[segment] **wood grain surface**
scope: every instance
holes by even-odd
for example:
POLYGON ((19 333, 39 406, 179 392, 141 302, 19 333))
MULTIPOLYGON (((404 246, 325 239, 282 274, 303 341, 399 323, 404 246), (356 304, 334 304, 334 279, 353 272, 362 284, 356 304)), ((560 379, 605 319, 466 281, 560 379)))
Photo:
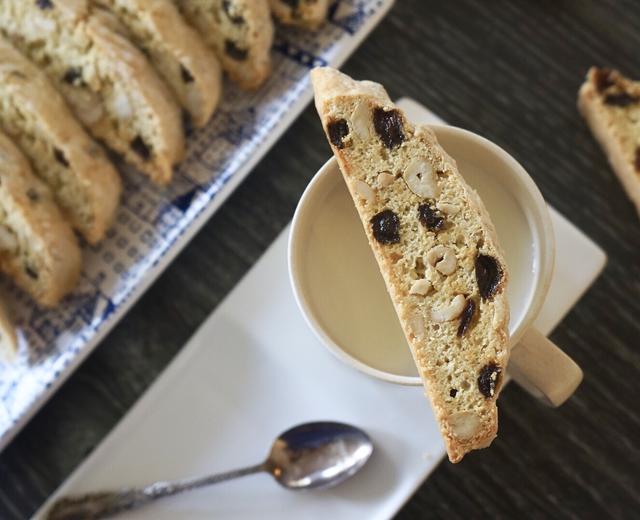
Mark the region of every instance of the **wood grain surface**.
MULTIPOLYGON (((444 461, 399 514, 398 519, 431 518, 638 518, 640 514, 640 220, 575 108, 577 90, 589 65, 610 65, 640 79, 640 3, 636 0, 489 0, 398 0, 395 8, 343 68, 352 76, 384 82, 393 98, 406 95, 417 99, 451 123, 482 134, 512 153, 535 179, 547 200, 605 249, 610 261, 603 275, 551 337, 585 368, 585 380, 575 396, 559 410, 547 409, 514 386, 501 399, 500 436, 490 449, 471 455, 456 467, 444 461)), ((124 319, 0 456, 0 520, 26 519, 103 438, 172 359, 189 337, 266 249, 290 219, 306 183, 329 154, 316 114, 309 107, 242 185, 124 319)))

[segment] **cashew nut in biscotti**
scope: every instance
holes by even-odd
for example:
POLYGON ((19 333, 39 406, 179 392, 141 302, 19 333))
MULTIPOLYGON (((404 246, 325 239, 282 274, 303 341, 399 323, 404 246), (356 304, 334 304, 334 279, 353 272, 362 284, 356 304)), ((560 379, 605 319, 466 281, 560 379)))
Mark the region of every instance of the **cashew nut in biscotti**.
POLYGON ((460 294, 455 296, 448 306, 432 310, 431 316, 434 322, 444 322, 453 320, 459 317, 464 310, 466 302, 466 298, 460 294))
POLYGON ((430 250, 427 254, 427 262, 443 275, 449 275, 455 272, 457 264, 455 253, 452 249, 442 245, 437 245, 430 250))

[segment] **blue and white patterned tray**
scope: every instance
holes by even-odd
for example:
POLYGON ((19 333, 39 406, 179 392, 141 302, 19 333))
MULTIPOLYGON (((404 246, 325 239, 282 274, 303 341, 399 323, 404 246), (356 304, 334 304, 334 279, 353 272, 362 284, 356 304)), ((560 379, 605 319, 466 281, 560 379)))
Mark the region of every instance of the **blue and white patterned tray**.
POLYGON ((84 247, 85 268, 78 289, 54 310, 40 310, 26 295, 11 287, 5 286, 20 333, 20 352, 17 360, 11 365, 0 365, 0 451, 56 389, 74 370, 174 258, 287 128, 311 99, 308 70, 317 65, 340 65, 391 7, 393 0, 341 0, 332 4, 329 23, 317 33, 279 29, 273 49, 274 70, 270 80, 256 94, 242 92, 229 88, 215 117, 207 127, 190 138, 186 159, 177 171, 173 182, 167 190, 156 187, 134 172, 123 171, 125 189, 116 223, 105 241, 96 247, 84 247))

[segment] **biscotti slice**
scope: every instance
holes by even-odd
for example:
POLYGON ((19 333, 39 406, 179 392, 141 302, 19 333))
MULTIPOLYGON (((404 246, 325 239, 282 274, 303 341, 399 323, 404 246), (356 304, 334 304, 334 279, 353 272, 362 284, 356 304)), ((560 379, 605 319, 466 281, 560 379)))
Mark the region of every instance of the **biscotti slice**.
POLYGON ((76 120, 62 97, 42 72, 0 36, 0 125, 19 145, 28 156, 38 176, 51 188, 58 203, 71 224, 93 245, 103 238, 115 215, 121 190, 121 182, 118 174, 101 147, 87 135, 80 123, 76 120))
POLYGON ((579 109, 587 122, 593 134, 604 150, 614 171, 640 214, 640 82, 632 81, 624 77, 617 71, 592 67, 587 74, 586 80, 579 91, 578 102, 579 109))
POLYGON ((153 65, 170 87, 194 126, 199 128, 204 126, 212 115, 219 101, 221 93, 221 68, 217 57, 193 28, 186 23, 171 0, 97 0, 98 4, 113 11, 130 32, 135 43, 147 53, 153 65))
POLYGON ((270 0, 270 5, 273 13, 277 20, 286 25, 297 26, 310 29, 316 29, 324 23, 327 17, 329 2, 328 0, 270 0))
POLYGON ((367 81, 357 82, 332 68, 317 68, 311 72, 316 104, 325 131, 358 211, 440 426, 450 460, 457 463, 468 451, 489 445, 497 431, 497 400, 509 356, 508 331, 508 307, 505 295, 507 276, 505 262, 496 242, 494 229, 477 195, 464 182, 455 163, 440 146, 434 134, 428 127, 411 124, 400 110, 395 107, 381 85, 367 81))
POLYGON ((186 18, 200 33, 204 39, 216 52, 228 77, 244 89, 255 89, 261 85, 268 76, 271 70, 270 52, 273 39, 273 24, 267 0, 177 0, 177 5, 186 18))
POLYGON ((81 269, 81 254, 75 236, 59 210, 49 189, 32 174, 30 166, 26 158, 6 135, 0 134, 0 270, 9 276, 41 305, 53 306, 75 286, 81 269))
POLYGON ((142 52, 123 35, 126 31, 114 15, 83 0, 46 0, 42 1, 2 0, 0 4, 0 28, 22 52, 43 69, 62 92, 75 113, 95 137, 103 141, 127 161, 162 185, 172 178, 172 167, 183 157, 184 141, 180 110, 168 88, 159 77, 142 52))
POLYGON ((11 361, 15 356, 17 349, 17 341, 16 330, 10 318, 5 305, 4 302, 0 301, 0 361, 11 361))

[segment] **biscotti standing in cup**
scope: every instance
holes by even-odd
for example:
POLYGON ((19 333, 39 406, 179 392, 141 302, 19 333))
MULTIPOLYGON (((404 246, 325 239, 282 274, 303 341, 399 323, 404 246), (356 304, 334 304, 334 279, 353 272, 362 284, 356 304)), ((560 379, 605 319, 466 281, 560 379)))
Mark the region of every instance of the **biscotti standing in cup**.
POLYGON ((357 209, 436 415, 451 461, 458 462, 468 451, 489 445, 497 433, 497 401, 509 357, 508 328, 509 314, 505 291, 508 276, 502 253, 497 243, 493 226, 476 193, 469 188, 460 175, 454 160, 445 153, 428 127, 412 125, 390 100, 382 86, 371 82, 358 82, 333 69, 321 68, 311 71, 316 103, 325 131, 357 209))
POLYGON ((221 94, 221 67, 214 53, 205 43, 195 30, 186 23, 171 0, 96 0, 98 4, 113 11, 128 29, 134 42, 147 53, 153 65, 170 87, 183 108, 187 133, 191 123, 198 128, 203 127, 209 120, 218 104, 221 94))
POLYGON ((230 79, 243 89, 255 90, 266 80, 271 70, 270 52, 273 40, 273 25, 268 0, 177 0, 178 7, 189 22, 197 29, 208 44, 214 49, 230 79))
POLYGON ((32 174, 28 161, 10 139, 0 131, 0 270, 42 305, 53 306, 75 286, 81 270, 81 254, 74 234, 60 212, 49 189, 32 174))
POLYGON ((50 82, 46 75, 4 39, 0 36, 0 125, 15 141, 30 160, 36 174, 50 187, 57 202, 71 225, 80 232, 89 243, 94 244, 101 240, 114 219, 121 191, 120 177, 101 147, 87 135, 83 127, 76 119, 59 93, 50 82))
POLYGON ((623 76, 617 71, 592 67, 589 71, 586 79, 579 92, 578 105, 592 132, 604 150, 613 169, 640 214, 640 82, 631 81, 623 76))
POLYGON ((123 35, 126 31, 116 17, 85 0, 44 0, 40 1, 2 0, 0 4, 0 28, 22 52, 44 70, 61 91, 77 116, 97 139, 101 140, 118 153, 128 162, 160 184, 165 184, 171 180, 173 166, 182 158, 184 151, 184 138, 179 107, 170 92, 141 51, 123 35))

